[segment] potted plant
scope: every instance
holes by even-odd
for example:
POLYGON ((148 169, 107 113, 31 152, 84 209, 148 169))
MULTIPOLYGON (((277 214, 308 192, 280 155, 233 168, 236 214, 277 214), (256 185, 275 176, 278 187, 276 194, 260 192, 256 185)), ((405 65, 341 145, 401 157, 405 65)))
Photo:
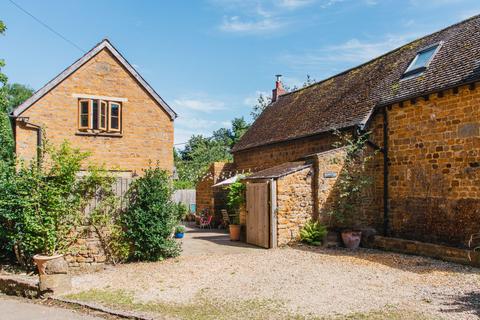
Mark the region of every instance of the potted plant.
POLYGON ((241 183, 240 181, 236 181, 227 187, 228 191, 227 198, 227 206, 231 212, 234 212, 230 217, 231 219, 229 227, 230 239, 232 241, 239 241, 240 239, 241 228, 240 221, 240 210, 241 206, 245 203, 245 184, 241 183))
POLYGON ((184 237, 185 230, 185 226, 181 225, 180 225, 175 228, 175 235, 174 233, 175 238, 180 239, 184 237))
POLYGON ((240 241, 241 227, 239 220, 239 213, 237 212, 234 213, 236 214, 231 215, 231 222, 229 225, 229 230, 230 240, 233 241, 240 241))

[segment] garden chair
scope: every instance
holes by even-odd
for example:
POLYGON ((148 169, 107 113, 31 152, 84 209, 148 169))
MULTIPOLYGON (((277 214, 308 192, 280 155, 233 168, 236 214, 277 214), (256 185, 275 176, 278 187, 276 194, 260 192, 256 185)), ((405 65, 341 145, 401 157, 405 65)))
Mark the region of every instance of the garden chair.
POLYGON ((226 209, 221 209, 222 219, 222 223, 223 227, 227 228, 228 227, 230 223, 230 219, 228 213, 226 209))
POLYGON ((213 217, 212 215, 207 215, 209 216, 200 218, 200 224, 199 228, 203 229, 209 227, 207 228, 211 229, 211 225, 213 217))

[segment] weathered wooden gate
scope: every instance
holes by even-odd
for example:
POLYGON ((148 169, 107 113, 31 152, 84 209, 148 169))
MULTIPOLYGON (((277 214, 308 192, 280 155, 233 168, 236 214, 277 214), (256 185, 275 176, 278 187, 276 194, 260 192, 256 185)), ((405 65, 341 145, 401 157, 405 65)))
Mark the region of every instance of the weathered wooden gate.
POLYGON ((269 241, 270 239, 270 219, 269 196, 269 182, 262 182, 260 183, 247 183, 246 196, 246 205, 247 209, 246 222, 246 231, 247 243, 266 248, 270 247, 269 241))

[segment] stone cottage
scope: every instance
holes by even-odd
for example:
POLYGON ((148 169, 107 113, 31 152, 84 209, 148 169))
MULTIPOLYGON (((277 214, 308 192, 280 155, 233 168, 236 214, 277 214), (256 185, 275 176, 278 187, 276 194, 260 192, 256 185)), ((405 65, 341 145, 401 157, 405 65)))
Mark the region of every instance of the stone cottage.
POLYGON ((246 181, 257 193, 247 193, 247 241, 261 246, 272 247, 298 239, 299 229, 312 217, 324 218, 341 168, 331 157, 342 157, 343 149, 331 147, 335 139, 332 129, 353 134, 370 131, 369 150, 378 150, 369 169, 372 182, 358 211, 358 223, 389 236, 462 247, 472 234, 480 232, 480 85, 480 16, 476 16, 414 41, 361 65, 296 91, 285 93, 278 79, 270 104, 233 149, 235 170, 248 170, 254 172, 246 181), (257 200, 258 196, 268 200, 257 200))
POLYGON ((108 40, 105 39, 40 89, 35 94, 14 110, 11 115, 17 156, 28 161, 36 156, 37 146, 42 143, 42 133, 52 143, 57 145, 68 139, 74 147, 91 152, 91 159, 98 164, 104 164, 107 169, 115 171, 124 176, 131 176, 149 166, 150 162, 157 163, 166 170, 173 171, 173 139, 174 129, 173 122, 177 115, 167 104, 108 40))
MULTIPOLYGON (((36 157, 44 135, 53 145, 58 145, 67 140, 75 147, 91 153, 90 160, 119 176, 113 189, 120 195, 125 193, 132 178, 150 165, 158 163, 161 168, 173 172, 173 155, 174 119, 178 116, 108 40, 103 40, 83 56, 63 71, 12 112, 11 117, 17 157, 28 162, 36 157)), ((99 269, 105 261, 106 257, 102 242, 94 228, 84 225, 82 234, 72 248, 71 253, 66 258, 73 271, 99 269)))

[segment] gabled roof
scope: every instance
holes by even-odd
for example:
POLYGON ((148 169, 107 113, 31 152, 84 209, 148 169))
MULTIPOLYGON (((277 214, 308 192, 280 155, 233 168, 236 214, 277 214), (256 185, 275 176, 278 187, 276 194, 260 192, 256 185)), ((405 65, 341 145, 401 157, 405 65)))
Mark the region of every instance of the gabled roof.
POLYGON ((365 125, 376 107, 390 104, 480 80, 480 14, 469 19, 414 41, 359 66, 299 90, 283 95, 275 102, 269 105, 233 149, 234 152, 269 144, 311 136, 337 129, 347 128, 357 125, 365 125), (419 51, 429 46, 440 43, 441 47, 425 71, 418 77, 402 78, 403 73, 419 51))
POLYGON ((39 90, 35 92, 32 96, 12 111, 12 116, 17 117, 21 115, 26 110, 51 90, 72 74, 102 50, 107 49, 111 52, 121 65, 127 69, 130 73, 139 83, 168 114, 172 120, 176 118, 177 114, 173 110, 155 91, 142 77, 111 43, 108 39, 104 39, 88 52, 63 71, 39 90))

